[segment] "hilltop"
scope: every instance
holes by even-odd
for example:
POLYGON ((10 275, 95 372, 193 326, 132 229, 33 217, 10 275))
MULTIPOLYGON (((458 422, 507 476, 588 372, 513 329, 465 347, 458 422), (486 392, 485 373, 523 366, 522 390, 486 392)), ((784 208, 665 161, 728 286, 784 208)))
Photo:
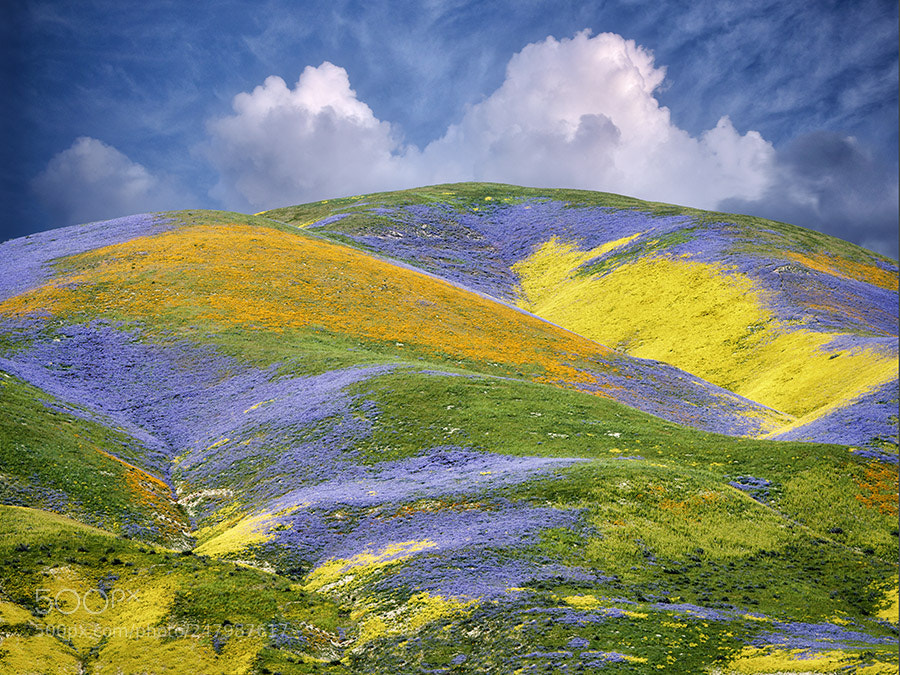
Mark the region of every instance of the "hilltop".
POLYGON ((872 406, 897 399, 897 262, 828 235, 760 218, 702 211, 593 192, 569 190, 539 190, 489 184, 462 184, 419 189, 278 209, 265 214, 334 239, 401 260, 516 304, 583 336, 637 357, 660 360, 792 417, 791 424, 772 433, 773 437, 877 445, 879 429, 897 442, 885 423, 889 414, 872 406), (846 429, 847 418, 865 417, 866 423, 856 430, 846 429))
POLYGON ((3 501, 0 672, 118 672, 282 672, 744 672, 807 669, 884 673, 896 671, 897 477, 897 263, 854 245, 790 225, 597 193, 484 184, 459 184, 345 198, 248 215, 200 210, 138 216, 56 230, 0 244, 0 304, 0 493, 3 501), (121 599, 95 613, 71 601, 121 599))

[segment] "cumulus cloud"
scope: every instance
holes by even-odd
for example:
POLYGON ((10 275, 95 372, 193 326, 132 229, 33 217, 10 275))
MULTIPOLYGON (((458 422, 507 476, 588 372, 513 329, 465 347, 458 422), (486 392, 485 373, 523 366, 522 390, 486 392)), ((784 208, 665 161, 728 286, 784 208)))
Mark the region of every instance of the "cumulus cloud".
POLYGON ((712 208, 723 197, 757 198, 766 187, 774 150, 757 132, 738 133, 727 118, 697 139, 672 124, 668 110, 653 97, 665 76, 665 69, 656 67, 651 53, 617 35, 580 33, 571 39, 542 41, 528 46, 510 60, 504 83, 486 99, 469 107, 462 120, 422 150, 403 144, 389 123, 377 119, 370 108, 356 97, 345 70, 327 62, 317 68, 307 67, 291 90, 279 77, 271 77, 250 93, 240 93, 233 101, 234 115, 209 121, 210 140, 204 151, 222 177, 213 194, 235 208, 243 201, 258 209, 346 194, 460 180, 486 180, 534 185, 578 187, 622 192, 635 196, 712 208))
POLYGON ((150 211, 170 210, 191 206, 191 198, 173 185, 170 179, 152 174, 142 165, 134 162, 115 148, 91 137, 78 137, 69 148, 55 155, 49 162, 45 170, 32 180, 32 188, 58 225, 81 223, 150 211))
POLYGON ((404 144, 395 129, 355 96, 346 70, 330 63, 306 68, 292 89, 279 77, 269 77, 259 88, 235 96, 232 115, 208 121, 209 138, 203 151, 221 178, 211 194, 232 208, 256 210, 338 196, 445 182, 481 180, 547 187, 571 187, 607 191, 701 208, 744 211, 854 237, 845 229, 850 219, 875 222, 873 231, 856 235, 855 240, 882 251, 891 246, 886 225, 896 228, 896 190, 849 139, 814 134, 779 152, 756 131, 738 132, 726 115, 711 129, 695 136, 678 127, 656 97, 665 79, 665 68, 656 65, 651 52, 616 34, 591 35, 587 30, 569 39, 548 39, 527 46, 509 60, 503 84, 486 98, 468 107, 460 120, 423 148, 404 144))
POLYGON ((444 137, 425 148, 424 161, 439 174, 451 166, 455 176, 538 185, 578 187, 618 192, 645 198, 711 208, 725 196, 758 197, 766 187, 775 149, 756 132, 738 133, 726 116, 715 127, 695 139, 672 123, 668 108, 660 106, 654 94, 664 80, 666 70, 655 66, 652 54, 631 41, 610 33, 592 37, 586 31, 559 42, 552 38, 527 46, 510 60, 503 85, 486 100, 469 108, 460 124, 452 126, 444 137))
POLYGON ((378 120, 368 106, 357 99, 344 69, 326 62, 317 68, 307 67, 291 90, 280 77, 270 76, 250 93, 240 93, 233 100, 234 115, 210 121, 208 125, 210 139, 202 151, 221 175, 212 194, 234 209, 248 203, 252 208, 268 208, 357 192, 390 189, 415 182, 407 155, 389 124, 378 120))

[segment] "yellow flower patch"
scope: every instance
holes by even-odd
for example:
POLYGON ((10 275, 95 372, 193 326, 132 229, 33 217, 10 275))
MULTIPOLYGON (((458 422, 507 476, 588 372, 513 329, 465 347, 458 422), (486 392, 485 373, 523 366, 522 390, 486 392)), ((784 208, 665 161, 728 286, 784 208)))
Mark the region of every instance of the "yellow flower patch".
MULTIPOLYGON (((220 557, 239 552, 249 545, 263 543, 272 539, 269 529, 277 523, 277 518, 274 514, 263 513, 256 515, 244 517, 224 531, 214 535, 195 549, 198 554, 220 557)), ((197 531, 197 539, 201 539, 211 531, 207 528, 197 531)))
POLYGON ((335 558, 331 559, 315 568, 308 576, 303 588, 308 591, 317 591, 326 586, 338 581, 347 574, 368 574, 374 571, 397 563, 421 551, 436 547, 435 542, 428 540, 413 540, 404 542, 397 542, 384 547, 376 552, 365 551, 346 559, 335 558))
POLYGON ((424 274, 398 267, 350 248, 295 233, 246 225, 198 225, 113 245, 70 258, 72 264, 84 268, 0 304, 0 313, 10 315, 49 313, 70 318, 106 316, 165 323, 167 316, 180 323, 205 324, 214 331, 235 326, 280 332, 289 329, 319 330, 387 344, 400 343, 430 354, 500 364, 534 373, 534 379, 559 383, 594 383, 594 378, 569 362, 609 355, 609 349, 572 333, 424 274))
POLYGON ((478 604, 478 600, 462 601, 422 592, 413 596, 399 608, 385 613, 371 615, 361 621, 359 636, 355 644, 357 646, 388 635, 411 634, 431 622, 447 617, 461 618, 467 615, 478 604))
POLYGON ((576 268, 600 249, 582 252, 552 239, 514 267, 522 282, 522 307, 575 332, 638 357, 664 361, 757 402, 802 419, 797 424, 806 423, 869 389, 897 377, 897 357, 871 349, 827 351, 823 348, 838 335, 797 329, 777 321, 767 308, 767 295, 748 277, 718 265, 675 258, 651 257, 624 264, 602 276, 575 276, 576 268))
POLYGON ((764 649, 751 647, 745 647, 737 658, 730 663, 728 672, 739 673, 743 675, 766 675, 772 673, 832 673, 845 671, 849 665, 859 663, 854 654, 839 650, 825 651, 811 654, 805 650, 764 649))

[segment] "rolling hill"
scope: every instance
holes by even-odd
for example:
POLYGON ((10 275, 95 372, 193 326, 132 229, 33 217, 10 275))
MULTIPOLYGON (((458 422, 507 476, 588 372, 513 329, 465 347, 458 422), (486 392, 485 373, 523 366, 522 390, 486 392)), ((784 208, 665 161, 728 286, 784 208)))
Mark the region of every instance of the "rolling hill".
POLYGON ((869 423, 866 433, 888 416, 874 410, 866 395, 889 401, 897 399, 897 263, 827 235, 761 219, 688 209, 583 191, 543 191, 479 184, 460 190, 445 186, 274 210, 269 216, 407 262, 512 302, 574 332, 636 357, 661 360, 794 418, 773 436, 875 445, 880 434, 849 433, 836 423, 824 434, 821 419, 855 403, 869 423))
POLYGON ((588 192, 461 184, 340 199, 249 215, 208 211, 149 214, 51 231, 0 244, 0 397, 0 509, 0 672, 418 673, 637 672, 897 672, 897 263, 850 244, 790 225, 588 192))

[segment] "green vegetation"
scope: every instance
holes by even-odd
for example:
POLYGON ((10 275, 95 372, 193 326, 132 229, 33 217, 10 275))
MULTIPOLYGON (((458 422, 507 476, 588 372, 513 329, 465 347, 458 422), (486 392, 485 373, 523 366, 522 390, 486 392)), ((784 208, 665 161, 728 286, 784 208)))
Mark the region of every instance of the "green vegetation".
POLYGON ((0 673, 29 671, 42 653, 60 669, 66 664, 96 672, 142 673, 150 666, 157 672, 180 672, 189 663, 201 672, 275 672, 274 666, 286 673, 346 673, 346 669, 334 660, 339 626, 347 630, 353 626, 332 601, 304 591, 285 579, 259 570, 117 538, 108 533, 50 513, 2 505, 0 515, 0 629, 8 637, 0 646, 0 673))
POLYGON ((182 528, 188 526, 183 514, 169 496, 167 486, 153 476, 155 468, 147 464, 144 449, 136 440, 107 425, 74 415, 47 393, 0 370, 0 405, 5 413, 0 417, 0 497, 3 503, 44 508, 71 516, 117 533, 139 533, 145 539, 171 543, 181 538, 178 532, 157 527, 156 520, 160 513, 182 522, 182 528))
MULTIPOLYGON (((705 212, 596 192, 463 183, 331 200, 252 215, 187 210, 170 214, 176 229, 51 262, 58 278, 3 302, 0 354, 26 380, 0 373, 0 673, 392 673, 745 673, 811 671, 881 675, 896 669, 897 465, 873 447, 774 441, 710 433, 655 417, 619 400, 684 420, 727 432, 770 413, 782 425, 794 418, 741 401, 656 362, 633 359, 463 289, 468 276, 450 286, 359 254, 351 235, 382 232, 393 220, 369 208, 440 204, 470 215, 456 223, 438 208, 417 241, 427 250, 442 222, 481 253, 482 234, 464 229, 507 203, 533 216, 538 200, 693 218, 656 238, 619 233, 602 261, 555 276, 550 246, 545 287, 570 274, 578 282, 674 246, 704 244, 704 223, 723 223, 734 246, 721 255, 777 249, 811 271, 829 267, 846 282, 877 272, 886 298, 897 273, 848 243, 763 219, 705 212), (306 232, 302 228, 340 214, 350 214, 306 232), (69 403, 47 392, 69 392, 69 403)), ((453 241, 433 254, 452 269, 514 283, 506 262, 455 252, 453 241)), ((767 324, 754 318, 716 353, 731 368, 767 324)), ((736 287, 716 306, 700 294, 696 315, 718 325, 746 292, 736 287)), ((690 319, 683 334, 707 362, 713 357, 690 319)), ((790 371, 773 388, 794 382, 802 399, 814 398, 815 388, 790 371)), ((808 351, 794 350, 774 361, 814 365, 808 351)), ((564 213, 557 203, 527 222, 539 238, 544 216, 564 213)), ((638 269, 620 304, 649 281, 638 269)), ((661 313, 686 312, 685 303, 662 301, 661 313)), ((848 359, 818 355, 839 373, 848 359)), ((598 325, 611 323, 610 312, 593 314, 598 325)), ((832 429, 818 438, 847 441, 832 429)), ((572 260, 596 255, 575 249, 572 260)))
MULTIPOLYGON (((686 428, 611 401, 573 391, 560 390, 533 383, 489 377, 444 377, 412 372, 394 372, 354 386, 354 390, 377 405, 373 435, 358 448, 371 463, 415 455, 426 448, 441 445, 461 445, 503 454, 593 458, 613 461, 608 467, 653 467, 665 484, 665 474, 688 472, 711 489, 740 494, 727 483, 745 475, 771 482, 769 504, 790 521, 805 525, 815 535, 861 550, 871 548, 883 561, 897 558, 896 521, 891 514, 874 512, 860 502, 867 465, 843 446, 737 438, 686 428), (641 456, 645 461, 631 462, 618 457, 641 456)), ((747 504, 755 505, 761 514, 768 511, 746 496, 739 501, 728 500, 734 507, 731 518, 753 519, 744 512, 747 504)), ((611 504, 622 500, 598 496, 587 501, 611 504)), ((722 526, 744 533, 735 521, 722 526)))
MULTIPOLYGON (((777 508, 764 505, 699 471, 639 461, 603 461, 568 469, 566 477, 537 483, 516 496, 537 503, 585 510, 590 529, 581 534, 563 530, 549 530, 536 550, 554 559, 598 569, 617 578, 614 593, 636 601, 649 596, 673 603, 686 602, 710 608, 726 608, 736 603, 768 616, 815 622, 846 613, 861 622, 879 610, 893 566, 890 559, 853 549, 785 517, 777 508)), ((567 589, 552 589, 561 596, 567 589)))

